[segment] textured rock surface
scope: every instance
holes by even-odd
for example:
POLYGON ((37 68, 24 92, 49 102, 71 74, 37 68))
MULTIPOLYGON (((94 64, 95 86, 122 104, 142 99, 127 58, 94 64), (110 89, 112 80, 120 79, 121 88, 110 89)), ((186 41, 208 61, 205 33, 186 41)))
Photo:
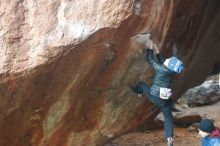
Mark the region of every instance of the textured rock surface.
POLYGON ((213 77, 209 78, 202 84, 201 85, 188 90, 186 91, 188 92, 184 93, 182 97, 178 100, 179 102, 179 103, 188 105, 189 106, 198 106, 210 104, 215 103, 219 100, 220 100, 219 80, 218 75, 214 75, 213 77))
POLYGON ((142 52, 143 47, 140 42, 147 32, 152 32, 159 45, 163 47, 162 51, 168 56, 167 47, 175 40, 177 49, 174 53, 182 58, 186 64, 186 70, 180 78, 176 78, 173 87, 177 97, 189 87, 201 82, 219 62, 219 27, 220 22, 219 1, 195 0, 161 1, 153 0, 146 1, 142 0, 98 0, 83 0, 79 1, 57 0, 29 0, 1 0, 0 5, 0 91, 0 146, 11 146, 15 145, 24 146, 30 145, 37 146, 60 146, 103 145, 107 140, 136 127, 155 116, 158 110, 151 111, 152 104, 143 99, 137 99, 128 88, 142 78, 150 82, 152 73, 145 62, 142 52))

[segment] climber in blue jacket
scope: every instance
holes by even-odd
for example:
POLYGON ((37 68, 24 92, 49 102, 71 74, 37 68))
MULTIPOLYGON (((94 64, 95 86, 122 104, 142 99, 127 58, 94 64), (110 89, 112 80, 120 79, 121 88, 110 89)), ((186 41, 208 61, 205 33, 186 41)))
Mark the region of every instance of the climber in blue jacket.
POLYGON ((164 123, 165 135, 167 139, 168 145, 169 146, 173 146, 173 122, 172 109, 171 111, 172 106, 172 102, 171 97, 172 93, 170 87, 171 89, 171 79, 175 72, 176 73, 180 73, 183 71, 184 67, 183 62, 179 60, 179 59, 175 57, 171 57, 171 58, 165 60, 163 54, 158 52, 159 51, 157 47, 153 42, 154 41, 149 41, 146 45, 147 50, 146 48, 144 51, 148 64, 154 69, 154 73, 153 82, 151 86, 147 85, 145 81, 139 81, 138 85, 133 88, 134 92, 135 92, 139 95, 137 96, 143 95, 143 94, 147 96, 150 101, 159 107, 160 107, 163 113, 164 117, 164 123), (155 49, 157 54, 155 59, 154 55, 154 50, 152 49, 155 49))
POLYGON ((220 129, 214 126, 214 124, 212 120, 208 119, 204 119, 200 122, 199 126, 198 131, 199 129, 199 135, 202 137, 201 142, 202 146, 220 146, 220 129))

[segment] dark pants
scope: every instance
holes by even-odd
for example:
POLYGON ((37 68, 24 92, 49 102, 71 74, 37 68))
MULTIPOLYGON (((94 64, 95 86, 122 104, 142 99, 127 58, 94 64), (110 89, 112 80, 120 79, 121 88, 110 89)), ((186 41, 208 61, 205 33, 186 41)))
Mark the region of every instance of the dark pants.
POLYGON ((144 81, 140 81, 138 85, 134 89, 136 93, 140 94, 141 93, 145 94, 151 102, 158 106, 159 106, 163 113, 164 119, 164 124, 165 134, 166 138, 173 137, 173 123, 172 108, 171 110, 172 105, 172 101, 171 99, 167 100, 164 100, 157 96, 151 95, 150 92, 150 86, 147 85, 144 81))

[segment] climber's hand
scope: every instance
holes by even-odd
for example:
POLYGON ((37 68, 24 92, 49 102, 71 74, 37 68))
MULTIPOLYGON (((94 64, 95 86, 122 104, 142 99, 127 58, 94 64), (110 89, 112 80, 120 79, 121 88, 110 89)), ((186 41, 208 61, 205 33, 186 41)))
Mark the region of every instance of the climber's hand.
POLYGON ((159 52, 159 50, 156 44, 154 42, 153 47, 157 55, 159 52))
POLYGON ((153 48, 154 44, 153 46, 153 42, 154 41, 150 40, 146 42, 146 48, 153 49, 153 48))

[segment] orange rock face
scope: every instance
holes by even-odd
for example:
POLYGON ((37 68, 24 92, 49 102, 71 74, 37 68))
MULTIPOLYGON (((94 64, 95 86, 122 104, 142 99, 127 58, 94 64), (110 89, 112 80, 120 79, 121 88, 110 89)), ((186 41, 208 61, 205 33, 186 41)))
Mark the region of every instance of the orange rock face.
POLYGON ((144 60, 142 40, 147 38, 147 33, 152 33, 155 40, 167 57, 170 56, 168 46, 175 42, 177 48, 174 53, 182 58, 186 65, 186 69, 182 75, 174 80, 173 89, 177 98, 185 89, 202 81, 219 62, 219 27, 220 22, 219 1, 195 0, 163 0, 159 1, 155 0, 89 0, 72 1, 62 0, 55 0, 51 1, 43 0, 14 0, 9 1, 3 0, 0 4, 0 107, 0 146, 89 146, 102 145, 110 139, 139 126, 156 115, 158 110, 152 111, 152 105, 148 100, 139 98, 131 92, 129 87, 136 84, 138 80, 145 80, 150 83, 152 76, 152 71, 144 60))

